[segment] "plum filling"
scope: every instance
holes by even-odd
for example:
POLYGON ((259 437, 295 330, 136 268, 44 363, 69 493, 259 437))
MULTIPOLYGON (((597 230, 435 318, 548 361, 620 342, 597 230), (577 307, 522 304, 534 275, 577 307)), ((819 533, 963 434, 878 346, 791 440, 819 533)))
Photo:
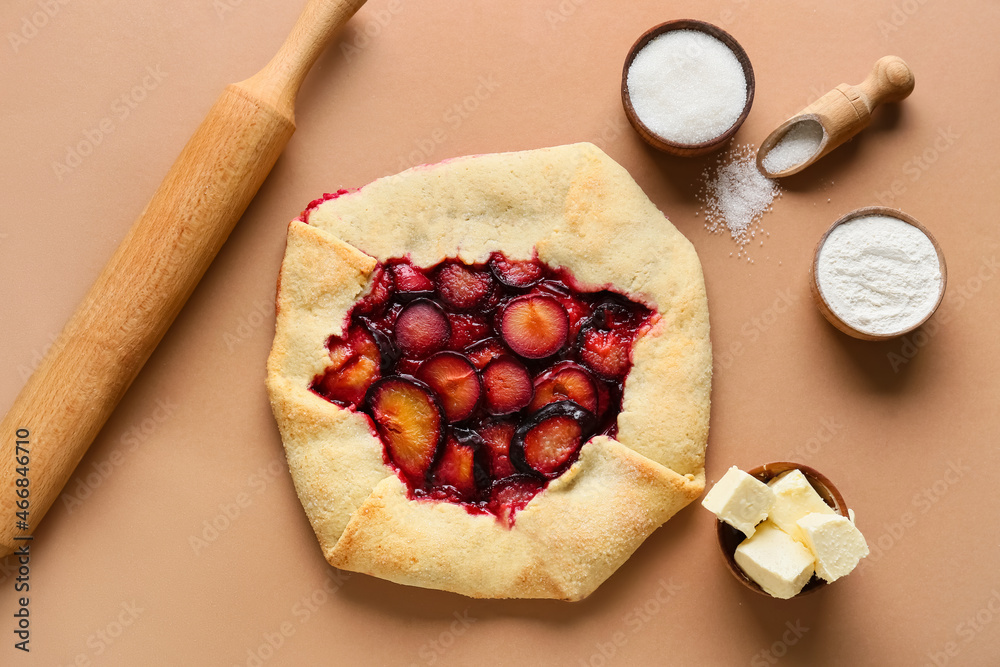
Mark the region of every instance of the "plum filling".
POLYGON ((397 257, 377 265, 368 290, 349 312, 342 335, 328 338, 329 359, 324 372, 315 377, 309 388, 329 401, 367 415, 384 446, 385 458, 405 483, 412 497, 461 503, 469 512, 491 514, 506 526, 546 485, 574 464, 583 445, 596 434, 616 435, 625 379, 632 365, 632 345, 655 318, 652 310, 610 290, 582 291, 568 271, 550 267, 536 259, 511 259, 495 252, 485 264, 466 264, 453 257, 425 269, 397 257))

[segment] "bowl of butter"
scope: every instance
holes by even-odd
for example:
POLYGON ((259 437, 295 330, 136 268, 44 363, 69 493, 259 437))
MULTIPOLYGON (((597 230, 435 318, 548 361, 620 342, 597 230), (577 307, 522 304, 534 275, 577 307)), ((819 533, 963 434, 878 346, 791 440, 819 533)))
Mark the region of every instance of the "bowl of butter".
POLYGON ((854 516, 838 490, 824 475, 806 465, 776 461, 745 472, 733 465, 704 496, 702 505, 716 515, 718 541, 726 562, 736 579, 755 592, 779 599, 788 599, 812 592, 849 574, 869 552, 865 539, 854 523, 854 516))

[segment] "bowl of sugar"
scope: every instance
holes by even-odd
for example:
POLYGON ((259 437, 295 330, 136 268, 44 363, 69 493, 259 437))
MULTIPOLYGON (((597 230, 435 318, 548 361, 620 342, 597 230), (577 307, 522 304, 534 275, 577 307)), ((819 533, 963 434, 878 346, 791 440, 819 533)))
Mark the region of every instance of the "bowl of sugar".
POLYGON ((748 115, 753 101, 755 85, 753 70, 746 52, 731 35, 711 23, 690 19, 678 19, 657 25, 641 35, 628 52, 623 68, 621 88, 622 102, 628 120, 640 136, 654 148, 677 156, 695 156, 710 152, 720 147, 734 135, 748 115))
POLYGON ((911 332, 928 320, 941 303, 947 283, 947 271, 942 250, 930 232, 911 216, 896 209, 874 206, 852 211, 835 222, 819 240, 810 272, 810 283, 812 294, 819 310, 834 327, 855 338, 872 341, 888 340, 911 332))

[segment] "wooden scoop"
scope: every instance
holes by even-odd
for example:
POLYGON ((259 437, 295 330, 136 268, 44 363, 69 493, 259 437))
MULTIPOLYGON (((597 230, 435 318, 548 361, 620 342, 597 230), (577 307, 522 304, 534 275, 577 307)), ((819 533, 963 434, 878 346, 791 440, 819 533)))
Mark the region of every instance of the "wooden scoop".
POLYGON ((227 87, 200 125, 27 384, 0 425, 3 454, 0 458, 0 556, 9 554, 30 535, 63 488, 85 452, 186 301, 263 182, 294 131, 294 102, 304 77, 336 31, 364 4, 365 0, 310 0, 279 52, 258 74, 227 87))
MULTIPOLYGON (((869 124, 873 110, 884 102, 899 102, 912 92, 914 85, 914 74, 900 57, 886 56, 877 61, 869 76, 858 86, 842 84, 822 97, 782 124, 765 139, 758 150, 757 159, 758 170, 770 178, 783 177, 798 173, 853 137, 869 124), (768 169, 767 156, 787 134, 794 131, 793 137, 799 146, 798 154, 805 153, 802 160, 795 160, 791 165, 783 164, 774 156, 768 169), (813 147, 815 151, 810 154, 807 147, 813 147)), ((791 148, 787 144, 783 149, 791 148)))

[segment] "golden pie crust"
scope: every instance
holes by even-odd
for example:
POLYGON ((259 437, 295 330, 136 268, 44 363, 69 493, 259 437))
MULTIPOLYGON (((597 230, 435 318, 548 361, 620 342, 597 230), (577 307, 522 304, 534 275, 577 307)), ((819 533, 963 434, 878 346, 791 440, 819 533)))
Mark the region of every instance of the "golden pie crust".
POLYGON ((404 584, 450 591, 474 597, 583 599, 609 577, 655 529, 703 492, 711 381, 711 353, 707 302, 701 267, 693 247, 656 208, 622 167, 589 143, 528 151, 460 158, 382 178, 355 192, 323 202, 308 215, 308 223, 292 221, 278 284, 276 335, 268 361, 267 386, 297 492, 329 564, 404 584), (633 367, 625 383, 616 439, 598 435, 583 446, 577 462, 518 512, 510 529, 488 514, 473 514, 451 502, 409 499, 405 485, 384 460, 383 447, 364 414, 337 406, 308 389, 328 363, 327 338, 342 333, 349 309, 365 293, 376 262, 408 255, 417 266, 431 266, 453 255, 468 263, 483 262, 498 249, 513 259, 537 256, 548 265, 567 268, 586 289, 611 288, 655 308, 659 319, 633 344, 633 367))

